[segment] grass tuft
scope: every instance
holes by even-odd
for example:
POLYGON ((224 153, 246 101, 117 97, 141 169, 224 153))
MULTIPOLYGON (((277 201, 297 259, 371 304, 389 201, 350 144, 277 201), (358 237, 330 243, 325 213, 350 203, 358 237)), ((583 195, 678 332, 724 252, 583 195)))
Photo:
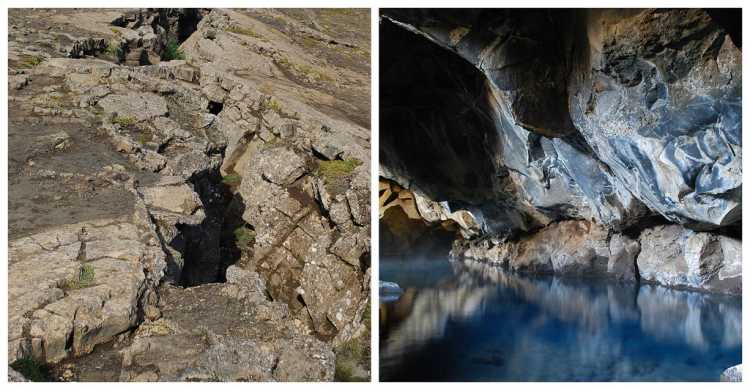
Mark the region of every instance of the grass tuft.
POLYGON ((356 378, 354 375, 354 367, 363 359, 364 349, 362 346, 362 340, 356 339, 352 339, 338 347, 336 351, 336 363, 334 377, 335 381, 345 382, 360 381, 364 378, 356 378))
POLYGON ((121 53, 120 44, 120 40, 115 38, 109 40, 108 44, 104 52, 107 54, 117 58, 119 58, 121 53))
POLYGON ((281 105, 278 101, 274 99, 270 99, 268 103, 267 108, 275 112, 280 115, 281 115, 283 109, 281 105))
POLYGON ((88 287, 92 285, 95 277, 95 272, 93 267, 89 264, 85 264, 80 268, 77 276, 71 279, 64 281, 61 287, 65 290, 72 290, 84 288, 88 287))
POLYGON ((119 125, 123 127, 128 127, 134 125, 136 122, 136 118, 131 116, 117 116, 111 121, 114 123, 119 125))
POLYGON ((49 381, 49 372, 46 365, 30 357, 26 357, 17 360, 10 364, 11 367, 23 375, 27 380, 34 382, 45 382, 49 381))
POLYGON ((166 61, 175 60, 184 60, 185 56, 184 52, 180 49, 177 41, 171 38, 168 42, 162 55, 162 60, 166 61))
POLYGON ((222 183, 229 186, 238 186, 241 182, 242 178, 240 175, 236 174, 229 174, 223 177, 222 178, 222 183))
POLYGON ((250 248, 255 239, 256 235, 255 231, 244 226, 236 228, 233 232, 236 242, 238 248, 246 250, 250 248))
POLYGON ((299 77, 300 75, 307 81, 313 83, 322 82, 331 82, 334 80, 332 76, 319 70, 318 68, 307 64, 294 63, 287 58, 282 56, 276 60, 277 64, 290 71, 299 77))
POLYGON ((353 172, 355 168, 361 165, 362 161, 355 159, 348 159, 346 160, 338 160, 322 161, 319 163, 318 174, 327 179, 333 179, 348 176, 353 172))
POLYGON ((337 363, 335 367, 334 380, 338 382, 352 382, 354 379, 353 371, 353 367, 349 364, 339 364, 337 358, 337 363))
POLYGON ((32 68, 42 63, 43 59, 41 57, 37 56, 25 56, 22 61, 20 65, 21 68, 32 68))

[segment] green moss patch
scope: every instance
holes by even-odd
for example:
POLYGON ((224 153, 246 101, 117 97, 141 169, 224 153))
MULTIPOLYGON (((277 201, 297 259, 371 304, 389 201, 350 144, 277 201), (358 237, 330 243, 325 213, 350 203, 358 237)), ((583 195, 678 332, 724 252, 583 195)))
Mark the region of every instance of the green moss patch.
POLYGON ((24 56, 21 61, 19 67, 24 68, 32 68, 42 63, 43 59, 41 57, 37 56, 24 56))
POLYGON ((320 176, 326 179, 334 179, 349 176, 358 166, 362 165, 362 161, 355 159, 348 159, 346 160, 339 160, 321 161, 319 164, 318 172, 320 176))
POLYGON ((222 183, 228 186, 233 186, 231 187, 238 186, 241 182, 242 178, 240 175, 236 174, 230 174, 223 177, 222 178, 222 183))
POLYGON ((261 35, 257 33, 253 30, 249 28, 244 28, 237 26, 232 26, 228 28, 225 31, 232 33, 248 36, 258 39, 260 39, 263 37, 261 35))
POLYGON ((10 364, 11 367, 23 375, 27 380, 34 382, 45 382, 49 381, 49 371, 46 365, 31 358, 21 358, 10 364))

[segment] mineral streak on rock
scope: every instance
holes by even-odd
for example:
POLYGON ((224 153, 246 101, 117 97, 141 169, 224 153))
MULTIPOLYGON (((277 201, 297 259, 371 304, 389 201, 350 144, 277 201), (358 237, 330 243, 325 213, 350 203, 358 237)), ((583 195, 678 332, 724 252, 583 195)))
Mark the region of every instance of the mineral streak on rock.
MULTIPOLYGON (((13 9, 9 18, 9 233, 9 360, 44 368, 54 380, 109 381, 165 381, 188 380, 225 381, 325 381, 337 379, 338 350, 349 343, 369 343, 369 323, 363 320, 369 301, 370 248, 369 163, 369 14, 366 10, 78 9, 13 9), (346 169, 325 170, 326 163, 346 169)), ((364 356, 354 367, 359 376, 370 375, 364 356)), ((12 380, 40 378, 10 371, 12 380)))
MULTIPOLYGON (((674 287, 740 294, 742 156, 741 137, 741 46, 737 28, 740 12, 693 9, 659 10, 488 10, 388 9, 381 11, 382 62, 381 79, 381 177, 430 202, 470 213, 479 229, 454 241, 453 256, 485 260, 521 271, 606 275, 626 280, 658 283, 674 287)), ((398 221, 383 218, 384 223, 396 226, 398 221)), ((407 215, 410 205, 400 205, 407 215)))

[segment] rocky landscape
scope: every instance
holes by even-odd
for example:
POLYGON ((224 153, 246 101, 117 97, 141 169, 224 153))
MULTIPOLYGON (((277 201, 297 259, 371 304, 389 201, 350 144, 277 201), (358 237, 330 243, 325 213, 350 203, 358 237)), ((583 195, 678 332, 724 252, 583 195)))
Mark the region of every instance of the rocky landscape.
POLYGON ((370 207, 369 202, 370 140, 369 10, 73 9, 14 9, 9 11, 9 291, 8 358, 12 380, 115 381, 302 381, 369 380, 370 207))
POLYGON ((398 200, 389 215, 381 210, 381 235, 396 237, 399 230, 455 230, 451 253, 455 257, 495 263, 522 272, 601 276, 732 295, 741 295, 741 199, 742 177, 741 117, 741 47, 739 12, 691 10, 383 10, 381 17, 382 56, 381 85, 381 208, 398 200), (392 186, 402 189, 395 197, 392 186))

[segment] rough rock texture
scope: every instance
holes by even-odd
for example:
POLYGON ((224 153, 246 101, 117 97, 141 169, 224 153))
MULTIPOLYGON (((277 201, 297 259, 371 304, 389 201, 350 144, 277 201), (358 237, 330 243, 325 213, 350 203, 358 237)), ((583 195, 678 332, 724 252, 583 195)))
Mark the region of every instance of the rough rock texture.
POLYGON ((369 13, 355 10, 85 9, 14 9, 9 16, 9 351, 9 362, 25 357, 50 365, 55 380, 227 380, 306 381, 333 380, 337 358, 333 349, 367 334, 364 312, 369 303, 369 101, 369 13))
POLYGON ((739 295, 741 270, 737 250, 741 245, 741 44, 736 22, 740 19, 738 10, 639 10, 386 9, 381 11, 381 176, 434 203, 470 213, 480 230, 455 241, 452 255, 503 264, 521 271, 607 274, 623 280, 642 280, 675 286, 739 295), (658 252, 667 248, 671 256, 658 252))
POLYGON ((636 258, 641 249, 640 244, 637 240, 632 239, 622 234, 616 234, 611 237, 609 244, 609 258, 607 266, 607 272, 612 275, 621 280, 631 281, 635 281, 639 276, 634 266, 636 258))
POLYGON ((639 238, 641 250, 636 261, 642 280, 657 282, 664 285, 689 287, 740 295, 742 291, 741 274, 742 258, 741 241, 711 233, 697 232, 675 225, 669 225, 644 230, 639 238))
POLYGON ((742 364, 740 364, 729 368, 722 372, 720 379, 723 382, 742 382, 742 364))
MULTIPOLYGON (((492 180, 481 198, 448 191, 453 183, 443 183, 441 191, 431 190, 435 179, 419 174, 418 167, 402 168, 410 159, 384 136, 384 174, 411 188, 424 189, 434 200, 463 201, 484 209, 499 208, 506 213, 521 213, 544 224, 548 223, 536 213, 554 219, 581 216, 612 227, 633 225, 648 210, 675 222, 704 230, 734 224, 741 218, 740 51, 725 30, 705 10, 533 10, 460 10, 385 10, 386 29, 402 28, 419 34, 411 40, 429 40, 461 57, 476 68, 455 71, 451 78, 472 101, 458 101, 452 108, 468 106, 477 118, 489 115, 493 120, 463 121, 476 141, 464 146, 449 138, 451 123, 415 116, 431 135, 425 151, 439 157, 456 152, 445 148, 475 148, 474 166, 482 175, 473 181, 492 180), (503 205, 503 193, 512 195, 517 201, 503 205), (479 73, 487 85, 475 87, 479 73), (515 203, 523 199, 532 210, 515 203)), ((406 52, 433 51, 408 42, 392 50, 403 57, 384 69, 387 86, 389 72, 400 72, 399 62, 410 61, 406 52)), ((485 224, 488 231, 533 230, 533 224, 505 221, 485 224)), ((386 124, 411 108, 407 106, 394 113, 386 111, 386 124)), ((433 69, 417 71, 433 75, 443 71, 433 69)), ((485 212, 486 219, 501 219, 485 212)))
POLYGON ((516 271, 541 273, 552 272, 561 274, 604 275, 608 270, 607 260, 609 255, 609 249, 607 243, 607 233, 599 225, 586 221, 565 221, 553 224, 533 234, 518 240, 502 243, 485 239, 470 241, 455 240, 451 254, 455 257, 486 261, 503 266, 507 266, 516 271))
POLYGON ((11 367, 8 367, 8 382, 28 382, 28 379, 27 379, 20 373, 11 367))
POLYGON ((265 284, 258 274, 233 266, 227 270, 227 284, 209 284, 183 289, 169 286, 161 291, 161 318, 144 322, 134 333, 131 338, 116 349, 105 350, 83 358, 74 365, 61 364, 59 371, 71 370, 74 380, 97 381, 115 380, 128 381, 193 381, 197 380, 224 381, 327 381, 333 379, 335 357, 330 345, 317 339, 302 322, 291 319, 287 304, 271 301, 266 297, 265 284), (104 364, 112 368, 106 371, 93 369, 104 364))
POLYGON ((462 237, 469 238, 473 237, 480 233, 481 229, 474 217, 469 211, 463 210, 452 212, 447 204, 434 202, 419 194, 405 189, 393 182, 381 178, 379 185, 380 245, 383 254, 394 253, 399 253, 410 250, 429 250, 437 242, 448 242, 457 231, 462 237))

